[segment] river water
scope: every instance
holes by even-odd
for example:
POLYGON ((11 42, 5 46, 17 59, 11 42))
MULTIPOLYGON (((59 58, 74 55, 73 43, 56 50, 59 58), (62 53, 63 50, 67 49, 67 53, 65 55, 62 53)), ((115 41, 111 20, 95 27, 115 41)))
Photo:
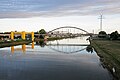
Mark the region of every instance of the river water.
POLYGON ((112 77, 108 70, 102 67, 99 56, 97 56, 96 51, 95 53, 94 49, 87 45, 91 44, 87 41, 86 40, 87 37, 79 37, 77 38, 72 38, 60 40, 57 40, 49 42, 45 43, 47 42, 41 43, 43 42, 35 42, 28 45, 22 44, 24 45, 13 46, 4 48, 0 48, 0 80, 112 80, 112 77), (48 45, 43 45, 46 44, 48 45))

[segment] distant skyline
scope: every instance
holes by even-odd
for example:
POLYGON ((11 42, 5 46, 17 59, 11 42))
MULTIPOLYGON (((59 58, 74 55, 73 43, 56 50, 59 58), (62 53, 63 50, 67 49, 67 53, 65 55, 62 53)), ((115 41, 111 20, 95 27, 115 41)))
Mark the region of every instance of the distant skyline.
POLYGON ((103 30, 107 32, 107 33, 111 33, 111 32, 116 30, 120 32, 120 0, 0 0, 0 32, 13 31, 17 30, 18 31, 24 31, 22 30, 29 31, 38 31, 38 30, 43 28, 47 30, 48 31, 58 27, 65 26, 75 26, 84 29, 89 32, 93 32, 93 29, 96 34, 100 29, 99 19, 100 14, 104 14, 103 15, 105 19, 103 21, 103 30))

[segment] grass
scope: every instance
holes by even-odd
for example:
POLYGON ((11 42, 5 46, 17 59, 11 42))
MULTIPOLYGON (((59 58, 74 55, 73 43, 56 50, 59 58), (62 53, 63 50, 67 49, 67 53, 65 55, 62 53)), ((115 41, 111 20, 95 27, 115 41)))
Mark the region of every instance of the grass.
POLYGON ((97 53, 100 57, 100 59, 102 63, 103 67, 105 67, 112 73, 115 78, 115 80, 120 80, 120 41, 116 41, 104 40, 93 40, 92 39, 91 44, 95 49, 97 53), (115 72, 112 70, 115 69, 115 72))
POLYGON ((0 42, 0 48, 13 46, 18 45, 25 44, 27 44, 33 41, 23 40, 17 40, 15 41, 10 41, 0 42))

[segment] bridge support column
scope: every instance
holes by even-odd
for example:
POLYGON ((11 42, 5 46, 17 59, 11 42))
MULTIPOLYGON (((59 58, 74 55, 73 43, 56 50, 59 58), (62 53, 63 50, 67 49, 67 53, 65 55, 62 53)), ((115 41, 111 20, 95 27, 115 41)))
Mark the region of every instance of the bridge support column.
POLYGON ((25 31, 23 31, 22 34, 22 39, 25 40, 25 31))
POLYGON ((9 36, 11 36, 11 40, 14 40, 14 33, 15 32, 11 31, 11 35, 9 36))
POLYGON ((34 32, 31 32, 32 41, 34 41, 34 32))

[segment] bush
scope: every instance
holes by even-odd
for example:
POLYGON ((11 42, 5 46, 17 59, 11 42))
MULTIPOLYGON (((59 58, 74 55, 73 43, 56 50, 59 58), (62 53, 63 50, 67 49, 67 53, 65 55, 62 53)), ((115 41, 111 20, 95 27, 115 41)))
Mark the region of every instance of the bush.
POLYGON ((104 31, 100 31, 98 35, 99 38, 106 38, 107 36, 106 32, 104 31))
POLYGON ((40 29, 42 30, 39 30, 39 34, 46 34, 46 31, 44 29, 40 29))
POLYGON ((106 36, 106 32, 104 31, 100 31, 99 34, 103 34, 104 35, 105 34, 106 36))
POLYGON ((113 32, 110 34, 110 39, 113 40, 117 40, 119 37, 119 35, 117 31, 113 32))
POLYGON ((39 36, 40 39, 44 39, 44 36, 42 35, 39 36))

